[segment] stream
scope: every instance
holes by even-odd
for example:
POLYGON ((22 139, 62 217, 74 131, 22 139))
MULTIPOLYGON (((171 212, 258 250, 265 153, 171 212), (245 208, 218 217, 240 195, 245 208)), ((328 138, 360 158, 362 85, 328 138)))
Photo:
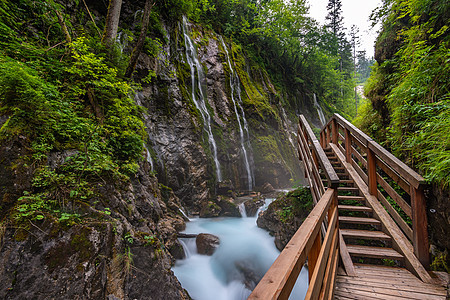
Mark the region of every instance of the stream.
MULTIPOLYGON (((184 238, 180 239, 186 254, 186 259, 178 260, 172 269, 184 288, 188 291, 191 297, 196 300, 234 300, 247 299, 255 285, 262 277, 280 253, 274 245, 274 237, 270 236, 268 232, 256 226, 256 216, 254 217, 232 218, 195 218, 186 223, 185 233, 209 233, 220 237, 220 245, 212 256, 198 254, 196 249, 195 238, 184 238)), ((308 275, 307 269, 303 268, 291 295, 291 299, 304 299, 307 289, 308 275)), ((273 199, 266 199, 266 205, 261 209, 265 209, 273 199)))

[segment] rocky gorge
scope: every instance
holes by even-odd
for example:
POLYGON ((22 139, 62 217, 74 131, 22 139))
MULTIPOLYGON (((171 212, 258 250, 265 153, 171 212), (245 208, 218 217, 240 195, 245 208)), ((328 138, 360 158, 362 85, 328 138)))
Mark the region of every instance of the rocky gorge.
MULTIPOLYGON (((251 60, 242 48, 231 40, 186 19, 178 22, 161 21, 159 50, 156 55, 146 50, 139 57, 133 80, 141 85, 131 97, 140 109, 145 132, 144 148, 132 175, 121 176, 109 171, 88 170, 85 163, 80 173, 75 173, 74 184, 79 187, 83 175, 91 172, 87 180, 89 189, 72 189, 71 182, 64 181, 72 164, 91 151, 89 147, 71 142, 44 149, 40 158, 36 159, 36 135, 23 133, 16 134, 11 130, 13 111, 4 110, 1 117, 0 164, 0 299, 190 299, 188 295, 170 269, 176 260, 185 255, 176 233, 185 229, 186 215, 203 217, 240 216, 237 196, 266 188, 290 187, 295 182, 303 182, 303 173, 296 154, 296 113, 301 112, 309 116, 313 124, 320 125, 312 95, 296 90, 283 93, 274 86, 266 70, 251 60), (38 178, 48 180, 43 184, 38 178)), ((123 20, 135 20, 124 25, 117 38, 121 51, 131 52, 132 48, 125 37, 128 31, 135 29, 139 22, 133 15, 140 6, 132 1, 124 3, 123 20)), ((90 0, 86 2, 96 21, 105 19, 105 8, 90 0)), ((71 23, 80 22, 80 7, 72 3, 65 8, 72 13, 71 23)), ((97 104, 86 97, 83 110, 95 116, 97 104)), ((248 215, 254 215, 261 203, 244 202, 248 215)), ((81 25, 91 22, 87 16, 83 16, 81 25)))

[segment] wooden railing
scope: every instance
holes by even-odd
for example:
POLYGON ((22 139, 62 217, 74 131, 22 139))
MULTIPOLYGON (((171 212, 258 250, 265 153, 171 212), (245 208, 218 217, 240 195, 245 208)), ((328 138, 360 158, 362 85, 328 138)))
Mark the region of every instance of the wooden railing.
POLYGON ((249 299, 288 299, 304 263, 308 258, 309 286, 305 299, 331 299, 333 295, 339 252, 339 234, 337 202, 337 187, 339 183, 339 179, 331 165, 318 141, 304 117, 300 115, 298 137, 298 150, 300 159, 304 162, 305 174, 309 181, 314 200, 316 203, 313 209, 249 297, 249 299), (327 188, 322 184, 321 173, 326 178, 327 188))
POLYGON ((320 134, 322 147, 326 148, 329 143, 335 144, 345 156, 346 162, 350 163, 367 185, 370 193, 377 198, 404 233, 412 243, 414 249, 414 253, 425 268, 429 267, 429 249, 427 229, 426 206, 424 195, 425 180, 418 174, 338 114, 334 114, 330 121, 325 125, 320 134))

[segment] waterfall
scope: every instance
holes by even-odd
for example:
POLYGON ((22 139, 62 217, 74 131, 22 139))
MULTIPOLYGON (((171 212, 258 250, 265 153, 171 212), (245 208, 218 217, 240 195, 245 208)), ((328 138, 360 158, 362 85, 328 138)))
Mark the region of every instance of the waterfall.
POLYGON ((146 151, 146 161, 150 164, 151 168, 151 172, 154 172, 154 165, 153 160, 150 153, 148 148, 146 144, 144 144, 144 147, 146 151))
POLYGON ((191 70, 191 94, 193 102, 203 118, 204 124, 204 128, 208 135, 209 144, 211 145, 216 169, 217 180, 222 182, 222 177, 220 165, 217 155, 217 148, 211 127, 211 117, 206 106, 204 93, 202 85, 204 78, 203 68, 198 59, 198 56, 192 38, 189 36, 187 26, 187 20, 185 16, 183 18, 183 31, 186 50, 186 58, 191 70))
POLYGON ((314 106, 316 107, 319 118, 322 125, 323 127, 326 123, 326 120, 321 107, 320 106, 317 101, 316 95, 314 92, 313 96, 314 102, 314 106))
POLYGON ((190 220, 190 219, 184 211, 180 208, 179 209, 180 213, 184 216, 186 220, 190 220))
POLYGON ((241 215, 241 217, 245 218, 247 217, 246 210, 244 203, 240 203, 238 207, 241 215))
POLYGON ((220 37, 221 42, 226 54, 228 64, 231 73, 230 78, 231 98, 234 105, 234 109, 239 126, 240 134, 241 145, 245 167, 246 167, 248 183, 248 190, 251 191, 254 185, 254 174, 249 161, 249 156, 247 152, 248 148, 251 152, 250 138, 249 137, 248 125, 242 105, 241 93, 240 86, 240 81, 238 75, 234 71, 232 67, 228 51, 222 37, 220 37), (236 94, 238 101, 234 98, 236 94), (245 145, 247 145, 247 149, 246 148, 245 145), (241 116, 239 113, 240 110, 241 116))

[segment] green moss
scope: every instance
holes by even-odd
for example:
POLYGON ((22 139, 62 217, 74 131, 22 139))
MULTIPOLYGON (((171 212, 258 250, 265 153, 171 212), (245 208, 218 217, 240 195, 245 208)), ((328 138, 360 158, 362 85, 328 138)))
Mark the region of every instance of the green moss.
POLYGON ((435 256, 431 265, 431 269, 434 271, 441 271, 445 272, 450 273, 450 259, 447 251, 439 253, 437 256, 435 256))
POLYGON ((71 238, 70 244, 74 252, 78 253, 78 255, 81 260, 82 261, 86 261, 90 258, 92 254, 93 246, 88 237, 92 230, 86 227, 82 229, 77 233, 72 235, 71 238))
POLYGON ((268 163, 266 162, 274 163, 279 162, 280 158, 282 157, 278 146, 274 136, 270 135, 268 136, 259 136, 252 141, 252 145, 254 150, 255 162, 260 163, 268 163))
POLYGON ((275 109, 271 106, 268 95, 266 93, 260 83, 251 80, 248 73, 245 71, 246 65, 246 61, 241 51, 240 46, 232 43, 232 48, 230 53, 232 61, 234 62, 235 70, 238 75, 242 85, 243 89, 241 96, 246 110, 249 109, 254 110, 263 120, 267 118, 273 118, 279 120, 279 117, 275 109))

